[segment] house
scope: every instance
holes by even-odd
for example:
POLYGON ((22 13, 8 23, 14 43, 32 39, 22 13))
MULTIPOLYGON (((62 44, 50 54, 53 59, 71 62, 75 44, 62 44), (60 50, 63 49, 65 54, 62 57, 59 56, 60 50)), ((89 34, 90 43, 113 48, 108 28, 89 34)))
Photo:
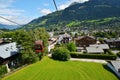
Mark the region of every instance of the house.
POLYGON ((104 53, 103 49, 99 47, 86 47, 86 49, 87 53, 92 54, 90 53, 94 54, 97 54, 104 53))
POLYGON ((74 38, 74 41, 77 47, 86 47, 90 45, 91 44, 96 44, 97 40, 97 39, 91 36, 81 36, 83 37, 74 38))
POLYGON ((85 52, 85 49, 82 47, 76 47, 76 51, 79 52, 85 52))
POLYGON ((8 43, 0 44, 0 64, 6 64, 7 68, 9 65, 9 67, 13 66, 14 67, 16 65, 17 61, 15 59, 19 52, 18 48, 16 46, 16 42, 11 42, 13 43, 8 43))
POLYGON ((110 69, 120 78, 120 61, 109 61, 109 63, 107 64, 110 69))
POLYGON ((36 53, 44 52, 44 48, 43 41, 39 40, 35 41, 35 43, 34 48, 36 53))
POLYGON ((53 38, 49 38, 48 43, 49 44, 48 48, 48 52, 50 52, 52 48, 53 50, 55 46, 55 45, 57 42, 57 38, 55 37, 51 37, 53 38))
POLYGON ((108 44, 92 44, 94 45, 90 45, 90 47, 96 47, 97 49, 97 47, 102 49, 103 51, 104 49, 105 54, 109 48, 108 44))
POLYGON ((105 39, 104 42, 109 45, 110 48, 120 48, 120 39, 117 39, 114 38, 110 39, 105 39))
POLYGON ((92 44, 94 45, 90 45, 90 47, 100 47, 104 50, 108 50, 109 48, 110 47, 106 44, 92 44))
POLYGON ((59 38, 57 42, 60 43, 65 44, 70 42, 71 38, 69 34, 65 33, 65 34, 59 36, 59 38))

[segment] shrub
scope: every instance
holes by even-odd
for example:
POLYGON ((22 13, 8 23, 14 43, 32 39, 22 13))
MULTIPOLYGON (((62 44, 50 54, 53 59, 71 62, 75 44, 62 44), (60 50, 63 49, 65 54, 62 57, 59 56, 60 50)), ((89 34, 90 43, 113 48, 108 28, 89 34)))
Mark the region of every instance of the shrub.
POLYGON ((0 65, 0 77, 6 73, 7 73, 7 69, 5 65, 0 65))
POLYGON ((116 55, 112 55, 104 54, 82 54, 72 53, 70 54, 72 58, 86 58, 95 59, 99 59, 112 60, 116 60, 116 55))
POLYGON ((52 53, 52 58, 56 60, 66 61, 70 59, 70 55, 68 50, 62 47, 61 47, 54 49, 52 53))
POLYGON ((107 50, 108 54, 111 55, 115 55, 111 50, 107 50))
POLYGON ((76 44, 75 46, 74 42, 71 42, 66 45, 68 50, 71 51, 76 51, 76 44))

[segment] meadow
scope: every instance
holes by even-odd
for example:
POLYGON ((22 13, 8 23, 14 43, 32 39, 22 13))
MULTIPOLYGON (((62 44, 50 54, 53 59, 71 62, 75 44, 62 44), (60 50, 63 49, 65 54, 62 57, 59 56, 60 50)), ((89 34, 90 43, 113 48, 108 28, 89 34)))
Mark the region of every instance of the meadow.
POLYGON ((56 61, 51 59, 47 57, 44 57, 41 62, 40 60, 39 62, 38 62, 21 69, 8 76, 5 77, 1 80, 118 80, 118 78, 111 72, 107 69, 105 68, 106 66, 104 64, 89 62, 71 61, 64 61, 66 62, 60 61, 56 61))

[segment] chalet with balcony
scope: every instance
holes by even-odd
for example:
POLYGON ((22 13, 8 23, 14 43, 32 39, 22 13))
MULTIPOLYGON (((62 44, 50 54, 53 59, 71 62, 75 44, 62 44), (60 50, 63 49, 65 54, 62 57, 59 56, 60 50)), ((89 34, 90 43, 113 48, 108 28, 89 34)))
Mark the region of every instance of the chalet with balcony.
POLYGON ((77 47, 87 47, 92 44, 96 44, 97 40, 95 37, 91 36, 84 36, 76 38, 75 37, 74 41, 77 47))

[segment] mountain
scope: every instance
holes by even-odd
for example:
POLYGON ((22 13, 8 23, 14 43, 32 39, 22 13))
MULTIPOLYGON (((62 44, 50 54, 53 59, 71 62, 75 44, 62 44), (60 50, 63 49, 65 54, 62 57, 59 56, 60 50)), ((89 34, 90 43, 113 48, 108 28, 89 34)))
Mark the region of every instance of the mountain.
POLYGON ((15 29, 19 27, 18 25, 10 25, 0 24, 0 29, 9 29, 10 30, 15 29))
POLYGON ((25 24, 24 28, 27 27, 31 28, 42 27, 52 27, 65 26, 69 24, 74 21, 81 23, 81 22, 86 21, 94 20, 98 20, 100 21, 105 19, 106 20, 105 18, 109 18, 120 17, 120 0, 90 0, 84 3, 74 3, 65 9, 60 11, 54 12, 50 14, 49 14, 46 16, 39 17, 38 19, 35 19, 26 25, 25 24))

